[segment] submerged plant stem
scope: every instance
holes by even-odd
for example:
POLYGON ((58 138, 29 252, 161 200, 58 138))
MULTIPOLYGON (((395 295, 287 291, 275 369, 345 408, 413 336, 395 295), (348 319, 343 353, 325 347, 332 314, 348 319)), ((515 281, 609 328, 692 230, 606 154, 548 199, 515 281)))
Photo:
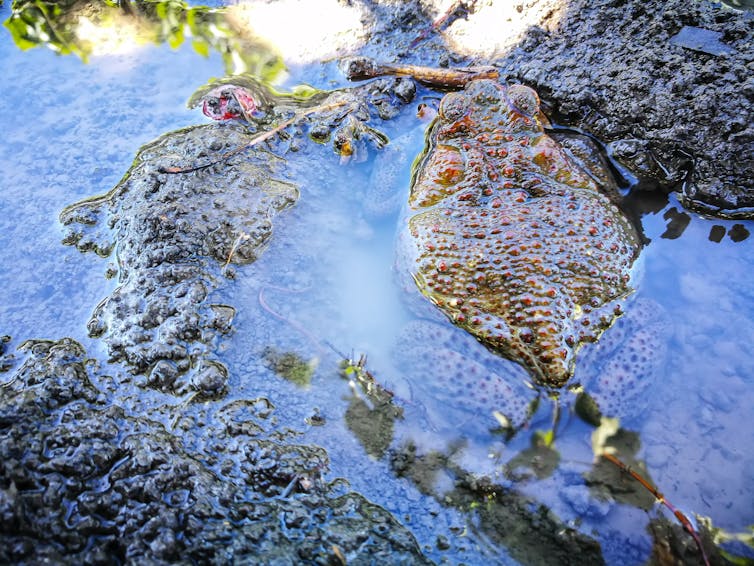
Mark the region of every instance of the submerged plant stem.
POLYGON ((703 547, 701 539, 689 519, 679 510, 666 499, 664 495, 660 492, 640 474, 625 464, 615 456, 607 452, 603 452, 601 456, 615 465, 622 471, 630 475, 655 497, 657 501, 669 509, 694 540, 701 554, 705 566, 710 566, 709 560, 703 547))
MULTIPOLYGON (((265 287, 259 290, 258 298, 258 302, 263 309, 276 318, 288 324, 308 339, 315 347, 321 353, 324 349, 320 342, 312 333, 299 323, 284 316, 271 308, 264 298, 265 287)), ((286 289, 278 287, 268 287, 281 291, 293 293, 302 292, 301 291, 286 289)))

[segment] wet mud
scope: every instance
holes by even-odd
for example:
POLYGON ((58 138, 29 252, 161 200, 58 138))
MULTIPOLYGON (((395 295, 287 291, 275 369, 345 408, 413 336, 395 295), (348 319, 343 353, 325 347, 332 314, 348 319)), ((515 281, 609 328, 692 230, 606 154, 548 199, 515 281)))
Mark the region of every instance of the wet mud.
POLYGON ((57 341, 30 341, 22 345, 18 367, 3 384, 0 417, 0 523, 2 527, 0 559, 4 564, 49 562, 58 564, 171 563, 227 564, 251 557, 258 563, 304 563, 319 564, 380 562, 426 564, 412 535, 384 510, 363 497, 325 479, 328 463, 326 452, 316 446, 296 444, 296 432, 277 428, 276 408, 266 397, 227 403, 212 414, 195 414, 189 422, 180 419, 172 431, 147 415, 134 415, 111 401, 116 376, 103 376, 81 346, 70 338, 57 341))
MULTIPOLYGON (((427 563, 411 533, 385 510, 346 488, 347 482, 327 483, 328 453, 313 444, 295 444, 300 432, 278 426, 273 403, 266 398, 227 400, 229 370, 218 354, 233 329, 235 307, 213 301, 213 295, 234 280, 238 270, 260 259, 273 235, 277 215, 295 204, 306 178, 328 178, 326 162, 337 166, 342 139, 349 143, 349 156, 367 141, 357 117, 319 112, 315 121, 296 120, 285 134, 266 144, 255 143, 255 124, 211 124, 171 132, 141 148, 130 170, 109 193, 68 206, 61 214, 66 244, 116 260, 108 273, 118 284, 97 307, 87 325, 90 336, 103 340, 116 373, 105 376, 74 339, 25 341, 14 355, 5 336, 0 353, 7 379, 2 385, 2 425, 3 563, 45 559, 60 563, 102 562, 227 563, 246 556, 265 563, 427 563), (151 406, 151 415, 132 414, 133 406, 151 406), (329 135, 345 116, 351 117, 339 134, 329 135), (201 403, 201 408, 186 415, 186 409, 201 403)), ((301 386, 307 383, 313 369, 290 353, 264 348, 260 364, 301 386)), ((381 105, 372 107, 376 120, 392 106, 380 95, 381 105)), ((353 96, 352 103, 361 104, 367 99, 353 96)))
POLYGON ((282 178, 282 159, 269 152, 257 152, 249 159, 228 168, 225 163, 188 175, 164 173, 164 168, 209 160, 211 156, 246 145, 252 135, 244 130, 207 125, 169 134, 141 149, 125 179, 107 195, 67 207, 60 220, 68 229, 65 243, 108 257, 117 247, 118 287, 97 307, 88 325, 90 335, 104 337, 112 361, 124 362, 136 374, 145 376, 145 385, 164 390, 186 391, 190 389, 209 394, 218 393, 225 387, 227 369, 211 355, 221 337, 231 331, 234 307, 212 302, 211 292, 227 278, 222 268, 255 262, 272 235, 274 215, 297 202, 299 188, 282 178))

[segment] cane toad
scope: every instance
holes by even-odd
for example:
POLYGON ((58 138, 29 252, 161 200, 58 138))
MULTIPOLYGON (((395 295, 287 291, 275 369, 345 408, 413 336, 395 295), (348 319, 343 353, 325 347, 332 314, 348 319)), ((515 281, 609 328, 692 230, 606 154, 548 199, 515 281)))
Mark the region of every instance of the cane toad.
POLYGON ((612 201, 600 191, 596 182, 544 131, 538 96, 532 89, 521 85, 503 86, 494 80, 474 80, 461 92, 447 93, 440 103, 438 116, 429 133, 426 146, 414 170, 409 200, 409 210, 402 246, 412 276, 421 293, 449 317, 492 350, 525 366, 537 383, 560 388, 572 376, 576 352, 583 343, 593 341, 621 314, 620 302, 632 292, 631 272, 640 247, 636 230, 612 201))

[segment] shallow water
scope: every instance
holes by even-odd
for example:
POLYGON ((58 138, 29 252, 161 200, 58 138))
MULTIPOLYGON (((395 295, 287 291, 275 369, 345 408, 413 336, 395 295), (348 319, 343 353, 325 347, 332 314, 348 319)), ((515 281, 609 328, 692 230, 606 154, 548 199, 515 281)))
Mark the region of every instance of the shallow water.
MULTIPOLYGON (((304 440, 327 448, 331 461, 330 478, 345 477, 352 487, 391 512, 413 532, 430 559, 454 563, 527 562, 519 548, 533 543, 503 537, 471 508, 447 503, 454 486, 451 472, 441 470, 434 479, 410 474, 397 478, 386 448, 415 444, 418 453, 444 452, 458 469, 495 478, 515 502, 526 496, 550 509, 564 523, 601 542, 604 559, 611 564, 643 563, 652 549, 647 521, 663 512, 656 507, 648 513, 634 505, 606 503, 591 495, 581 476, 592 468, 591 427, 572 414, 572 394, 563 392, 563 414, 552 446, 529 459, 525 452, 537 431, 552 429, 552 403, 544 398, 528 427, 508 442, 500 432, 490 432, 489 415, 455 412, 431 396, 443 387, 442 364, 433 373, 434 383, 415 383, 391 358, 393 342, 411 315, 396 279, 393 248, 398 214, 376 220, 361 207, 374 168, 373 151, 368 161, 338 166, 336 155, 322 151, 323 159, 332 159, 325 183, 303 194, 298 204, 281 218, 269 248, 258 262, 240 269, 237 278, 218 293, 238 310, 234 332, 219 354, 231 371, 227 401, 264 394, 278 407, 279 416, 298 428, 315 414, 325 418, 325 426, 309 427, 304 440), (373 414, 365 421, 384 424, 371 430, 353 416, 360 398, 338 374, 339 355, 368 354, 368 367, 378 381, 393 392, 404 418, 373 414), (318 366, 310 385, 304 389, 274 376, 260 356, 268 346, 293 351, 318 366), (551 474, 535 477, 536 463, 557 451, 560 462, 551 474), (511 475, 505 464, 524 453, 521 475, 511 475), (448 537, 450 547, 438 548, 437 535, 448 537)), ((225 74, 225 63, 219 55, 200 56, 186 43, 177 48, 151 45, 123 53, 90 58, 89 63, 42 48, 19 51, 5 30, 0 41, 0 121, 2 125, 0 183, 0 266, 0 334, 10 334, 16 344, 26 339, 70 336, 83 343, 91 356, 107 357, 100 340, 87 338, 86 325, 93 309, 116 285, 103 274, 114 258, 103 259, 63 245, 58 215, 66 205, 111 189, 128 169, 139 146, 166 132, 206 120, 184 106, 191 93, 209 78, 225 74)), ((710 517, 716 527, 738 533, 754 522, 754 421, 750 416, 754 403, 754 237, 754 222, 707 219, 687 212, 689 223, 679 234, 667 225, 682 209, 672 197, 640 218, 648 243, 642 253, 642 276, 636 298, 651 301, 665 309, 672 324, 662 338, 667 357, 650 384, 642 384, 629 405, 613 415, 640 440, 636 455, 667 499, 686 513, 710 517)), ((331 88, 332 65, 292 68, 285 84, 307 80, 331 88)), ((528 392, 521 369, 478 348, 474 356, 515 380, 516 391, 528 392)), ((392 137, 419 128, 408 109, 393 126, 392 137)), ((590 388, 589 368, 580 367, 575 379, 590 388)), ((420 151, 422 140, 416 134, 406 148, 420 151)), ((11 8, 5 4, 0 13, 5 20, 11 8)))

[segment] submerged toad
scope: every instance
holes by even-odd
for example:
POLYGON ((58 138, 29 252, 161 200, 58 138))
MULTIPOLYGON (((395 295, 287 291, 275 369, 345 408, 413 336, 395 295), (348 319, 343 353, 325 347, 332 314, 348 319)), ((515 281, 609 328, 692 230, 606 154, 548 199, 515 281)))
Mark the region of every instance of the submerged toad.
POLYGON ((409 199, 409 215, 402 243, 412 276, 421 292, 453 321, 491 349, 525 366, 538 383, 558 387, 566 383, 573 373, 575 354, 581 344, 595 340, 621 314, 620 300, 631 294, 630 273, 640 247, 636 231, 616 206, 600 192, 595 180, 575 163, 556 141, 545 133, 537 93, 522 85, 503 86, 494 80, 474 80, 461 92, 447 94, 442 100, 425 149, 415 169, 409 199))

